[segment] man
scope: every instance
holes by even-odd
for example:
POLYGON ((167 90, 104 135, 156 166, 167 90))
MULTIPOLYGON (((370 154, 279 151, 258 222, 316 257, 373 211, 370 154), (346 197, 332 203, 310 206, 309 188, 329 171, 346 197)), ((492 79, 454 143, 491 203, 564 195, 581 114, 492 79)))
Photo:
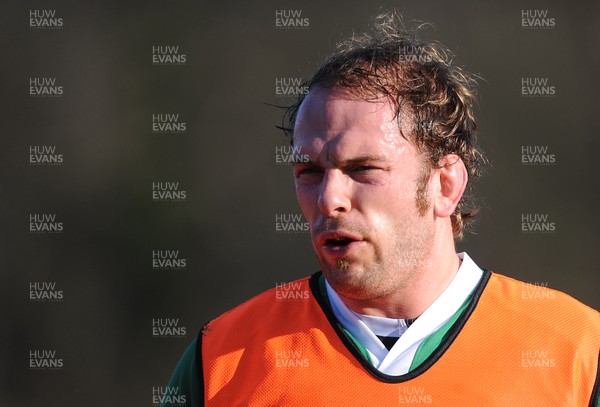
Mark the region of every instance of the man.
POLYGON ((480 269, 466 253, 456 254, 454 240, 460 237, 475 211, 468 210, 465 194, 469 177, 476 177, 483 157, 476 147, 473 78, 451 62, 450 55, 437 44, 423 42, 403 29, 400 20, 393 14, 378 16, 370 31, 343 42, 308 83, 309 93, 290 109, 288 129, 300 153, 295 159, 294 170, 297 198, 310 227, 311 238, 322 271, 289 286, 301 294, 296 301, 283 300, 276 290, 264 292, 208 323, 197 340, 187 349, 169 383, 188 394, 192 405, 221 406, 386 406, 402 404, 428 404, 446 406, 599 406, 598 360, 600 347, 600 314, 560 292, 547 290, 547 299, 534 301, 523 296, 522 282, 480 269))

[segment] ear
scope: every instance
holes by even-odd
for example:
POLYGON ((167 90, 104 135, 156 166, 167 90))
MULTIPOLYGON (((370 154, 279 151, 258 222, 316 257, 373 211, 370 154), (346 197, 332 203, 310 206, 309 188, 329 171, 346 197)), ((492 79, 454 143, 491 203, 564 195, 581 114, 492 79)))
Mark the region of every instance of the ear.
POLYGON ((448 154, 439 161, 439 168, 435 171, 432 188, 433 195, 433 208, 435 217, 450 217, 453 213, 465 190, 468 180, 468 175, 467 170, 461 158, 455 154, 448 154))

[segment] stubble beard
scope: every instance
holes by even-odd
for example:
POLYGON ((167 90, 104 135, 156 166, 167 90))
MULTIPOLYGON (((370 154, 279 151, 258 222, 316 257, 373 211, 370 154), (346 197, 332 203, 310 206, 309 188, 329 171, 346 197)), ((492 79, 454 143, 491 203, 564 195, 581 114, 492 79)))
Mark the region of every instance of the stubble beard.
POLYGON ((429 251, 433 237, 429 228, 423 227, 423 222, 417 222, 412 218, 412 226, 408 226, 405 221, 390 228, 396 233, 386 235, 386 241, 396 241, 395 246, 386 250, 373 242, 369 242, 374 252, 370 259, 358 258, 349 256, 336 259, 334 264, 319 257, 321 268, 330 285, 340 296, 358 300, 369 300, 388 296, 388 295, 410 289, 416 277, 422 273, 429 257, 429 251))
MULTIPOLYGON (((427 214, 430 207, 427 185, 429 178, 428 168, 424 166, 422 173, 416 183, 415 212, 407 214, 391 223, 387 233, 381 238, 388 242, 392 241, 396 244, 390 249, 388 255, 382 248, 383 241, 378 244, 368 241, 374 251, 372 260, 357 258, 349 256, 336 259, 334 265, 317 255, 324 275, 331 286, 341 296, 357 300, 369 300, 385 297, 391 294, 408 290, 413 284, 414 280, 428 269, 432 245, 434 238, 431 225, 427 224, 427 214)), ((350 225, 345 225, 346 230, 352 230, 364 233, 364 228, 357 228, 350 225)))

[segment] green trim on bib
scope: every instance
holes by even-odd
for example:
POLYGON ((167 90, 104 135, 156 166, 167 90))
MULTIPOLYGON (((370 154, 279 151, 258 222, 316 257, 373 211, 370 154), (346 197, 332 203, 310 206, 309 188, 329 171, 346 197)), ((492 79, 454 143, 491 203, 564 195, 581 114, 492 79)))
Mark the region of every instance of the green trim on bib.
POLYGON ((447 337, 448 332, 464 311, 466 309, 472 298, 472 293, 455 313, 439 329, 428 336, 421 342, 410 365, 409 371, 413 370, 422 364, 438 347, 447 337))

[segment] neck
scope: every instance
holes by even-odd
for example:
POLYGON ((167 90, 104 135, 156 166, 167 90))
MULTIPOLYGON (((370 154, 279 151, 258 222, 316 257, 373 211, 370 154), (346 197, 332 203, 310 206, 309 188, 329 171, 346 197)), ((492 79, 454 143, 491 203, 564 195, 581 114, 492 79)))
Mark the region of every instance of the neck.
POLYGON ((429 263, 430 267, 415 270, 414 278, 402 288, 388 295, 377 298, 362 300, 348 298, 340 295, 340 297, 349 308, 360 314, 397 319, 414 319, 421 315, 439 296, 450 284, 458 271, 461 261, 456 254, 453 239, 450 244, 445 244, 437 248, 440 250, 433 250, 429 263))

